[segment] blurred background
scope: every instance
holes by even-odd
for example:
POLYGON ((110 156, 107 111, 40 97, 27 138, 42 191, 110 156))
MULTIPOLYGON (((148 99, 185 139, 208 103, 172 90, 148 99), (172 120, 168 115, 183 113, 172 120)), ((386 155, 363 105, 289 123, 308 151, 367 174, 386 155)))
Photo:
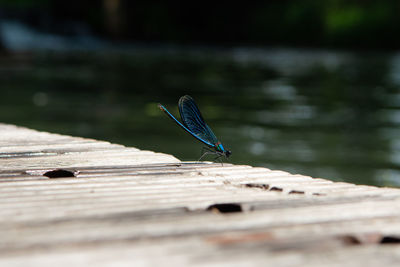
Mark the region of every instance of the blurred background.
POLYGON ((400 186, 400 2, 393 0, 369 1, 342 0, 264 1, 247 3, 241 2, 188 2, 105 0, 58 1, 42 0, 0 0, 0 122, 20 125, 44 131, 101 139, 134 147, 172 154, 182 160, 198 160, 202 145, 185 133, 158 109, 156 103, 162 103, 178 117, 177 103, 180 96, 188 94, 195 98, 207 122, 226 147, 234 152, 228 162, 278 169, 340 181, 377 185, 400 186))

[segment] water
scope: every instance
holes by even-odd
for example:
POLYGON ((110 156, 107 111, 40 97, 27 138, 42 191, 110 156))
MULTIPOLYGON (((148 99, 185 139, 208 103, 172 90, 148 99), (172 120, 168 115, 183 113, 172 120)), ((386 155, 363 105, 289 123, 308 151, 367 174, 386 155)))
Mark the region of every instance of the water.
POLYGON ((364 53, 286 49, 229 49, 189 48, 182 50, 167 47, 147 49, 137 47, 132 49, 84 52, 40 52, 1 56, 0 61, 0 77, 2 88, 0 92, 0 121, 52 132, 100 139, 135 147, 172 154, 183 160, 197 160, 200 156, 201 144, 179 128, 156 107, 159 101, 177 116, 177 103, 180 96, 188 94, 195 98, 207 122, 226 147, 234 152, 229 162, 286 170, 290 172, 361 184, 400 186, 400 55, 395 53, 364 53))

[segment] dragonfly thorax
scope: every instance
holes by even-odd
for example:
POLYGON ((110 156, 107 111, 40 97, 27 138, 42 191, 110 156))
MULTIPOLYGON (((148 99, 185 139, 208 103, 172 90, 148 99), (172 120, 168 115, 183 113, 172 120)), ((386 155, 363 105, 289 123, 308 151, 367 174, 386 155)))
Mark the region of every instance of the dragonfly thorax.
POLYGON ((220 142, 219 142, 215 144, 215 147, 216 151, 224 153, 222 152, 225 152, 225 150, 223 146, 220 142))
POLYGON ((227 150, 224 149, 223 145, 219 142, 215 144, 215 148, 217 152, 221 153, 227 158, 232 154, 231 151, 227 150))

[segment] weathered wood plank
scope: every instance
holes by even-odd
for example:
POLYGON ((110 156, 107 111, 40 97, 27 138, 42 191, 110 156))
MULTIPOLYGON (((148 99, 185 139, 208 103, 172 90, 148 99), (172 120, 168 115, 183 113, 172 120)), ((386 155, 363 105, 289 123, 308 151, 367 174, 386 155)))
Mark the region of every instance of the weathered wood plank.
POLYGON ((109 266, 149 266, 171 264, 177 266, 308 266, 373 266, 392 265, 400 260, 400 225, 400 189, 382 188, 334 182, 285 172, 239 165, 181 162, 172 156, 89 139, 40 132, 11 125, 0 124, 0 266, 71 266, 109 266), (71 174, 72 177, 56 178, 48 174, 52 171, 61 175, 71 174))

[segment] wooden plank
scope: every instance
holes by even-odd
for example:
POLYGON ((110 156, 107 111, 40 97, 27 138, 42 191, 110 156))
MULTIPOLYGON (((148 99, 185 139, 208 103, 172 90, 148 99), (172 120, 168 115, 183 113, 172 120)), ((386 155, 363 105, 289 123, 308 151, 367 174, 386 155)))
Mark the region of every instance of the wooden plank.
POLYGON ((391 266, 400 259, 400 189, 357 185, 292 174, 282 171, 241 165, 182 162, 170 155, 141 150, 101 141, 40 132, 11 125, 0 124, 0 237, 0 266, 48 266, 52 265, 97 266, 149 266, 171 264, 175 266, 311 266, 373 266, 385 264, 391 266), (71 174, 71 177, 51 178, 50 172, 62 175, 71 174))

